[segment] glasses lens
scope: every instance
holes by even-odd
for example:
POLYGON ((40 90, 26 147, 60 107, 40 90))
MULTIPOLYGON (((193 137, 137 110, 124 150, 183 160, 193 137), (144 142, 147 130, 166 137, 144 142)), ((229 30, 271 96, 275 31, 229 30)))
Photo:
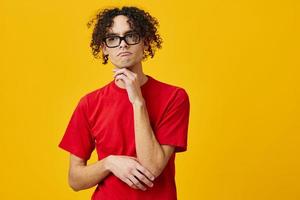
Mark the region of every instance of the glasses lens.
POLYGON ((131 44, 135 44, 139 43, 139 38, 140 40, 139 34, 135 33, 129 33, 131 34, 127 34, 125 37, 125 39, 127 43, 133 45, 131 44))
POLYGON ((105 40, 107 46, 110 47, 114 47, 119 45, 119 42, 120 38, 116 36, 109 36, 111 37, 107 37, 105 40))

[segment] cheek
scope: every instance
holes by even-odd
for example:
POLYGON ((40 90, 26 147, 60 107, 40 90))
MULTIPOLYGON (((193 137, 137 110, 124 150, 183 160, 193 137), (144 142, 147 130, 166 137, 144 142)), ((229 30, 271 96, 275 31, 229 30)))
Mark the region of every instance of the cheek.
POLYGON ((138 46, 136 50, 135 48, 135 57, 139 59, 141 59, 143 56, 143 46, 139 46, 139 48, 138 46))
POLYGON ((120 57, 116 55, 118 54, 114 52, 110 52, 109 57, 109 59, 116 61, 120 59, 120 57))

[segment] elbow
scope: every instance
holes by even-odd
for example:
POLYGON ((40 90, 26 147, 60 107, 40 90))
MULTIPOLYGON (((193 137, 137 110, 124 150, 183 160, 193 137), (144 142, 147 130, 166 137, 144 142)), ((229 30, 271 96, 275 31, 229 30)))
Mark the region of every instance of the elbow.
POLYGON ((142 165, 143 166, 156 178, 163 172, 165 164, 164 166, 163 161, 163 159, 148 159, 150 158, 143 160, 139 159, 139 161, 142 165))
POLYGON ((77 192, 81 190, 80 189, 73 186, 69 186, 71 187, 73 191, 77 192))
POLYGON ((83 189, 84 189, 81 185, 79 181, 78 181, 74 175, 70 174, 68 179, 68 183, 70 187, 71 187, 73 191, 77 192, 83 189))
POLYGON ((158 158, 155 160, 151 160, 153 161, 149 163, 151 163, 150 166, 150 170, 155 177, 155 178, 159 176, 160 176, 160 175, 164 170, 166 165, 164 157, 161 157, 159 160, 158 158))
POLYGON ((151 164, 146 167, 152 174, 156 179, 162 172, 164 168, 163 168, 161 164, 152 162, 152 164, 151 164))
POLYGON ((73 181, 69 179, 68 184, 69 182, 69 185, 72 189, 73 191, 77 192, 81 190, 81 189, 78 184, 77 184, 73 181))
POLYGON ((156 178, 157 177, 163 172, 163 168, 158 166, 155 166, 153 170, 153 174, 156 178))

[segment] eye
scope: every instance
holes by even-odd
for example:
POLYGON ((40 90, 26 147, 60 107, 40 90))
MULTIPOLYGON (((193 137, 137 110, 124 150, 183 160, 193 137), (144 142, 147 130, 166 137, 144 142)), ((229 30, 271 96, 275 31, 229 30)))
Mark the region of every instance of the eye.
POLYGON ((118 37, 114 36, 106 38, 107 41, 110 42, 118 40, 118 37))
POLYGON ((137 40, 138 42, 139 37, 140 36, 136 33, 128 33, 126 36, 127 40, 136 42, 137 40))
POLYGON ((130 33, 130 34, 125 35, 130 38, 134 37, 134 34, 130 33))

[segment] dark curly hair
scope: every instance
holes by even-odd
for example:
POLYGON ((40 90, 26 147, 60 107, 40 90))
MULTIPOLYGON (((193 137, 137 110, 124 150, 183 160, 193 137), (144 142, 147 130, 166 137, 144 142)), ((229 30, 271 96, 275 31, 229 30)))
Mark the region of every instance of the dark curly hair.
POLYGON ((144 52, 143 61, 150 55, 152 59, 157 49, 161 49, 162 39, 158 33, 157 28, 159 25, 158 21, 147 12, 143 10, 136 7, 130 7, 124 6, 121 8, 115 7, 110 9, 108 8, 98 11, 96 15, 86 24, 89 29, 93 24, 95 24, 92 35, 90 46, 92 49, 93 56, 96 58, 103 58, 103 64, 107 64, 108 59, 108 55, 104 55, 104 53, 100 54, 101 49, 102 45, 104 45, 103 41, 109 28, 112 26, 114 16, 122 15, 127 16, 129 20, 129 26, 139 34, 144 39, 145 43, 148 47, 144 52))

